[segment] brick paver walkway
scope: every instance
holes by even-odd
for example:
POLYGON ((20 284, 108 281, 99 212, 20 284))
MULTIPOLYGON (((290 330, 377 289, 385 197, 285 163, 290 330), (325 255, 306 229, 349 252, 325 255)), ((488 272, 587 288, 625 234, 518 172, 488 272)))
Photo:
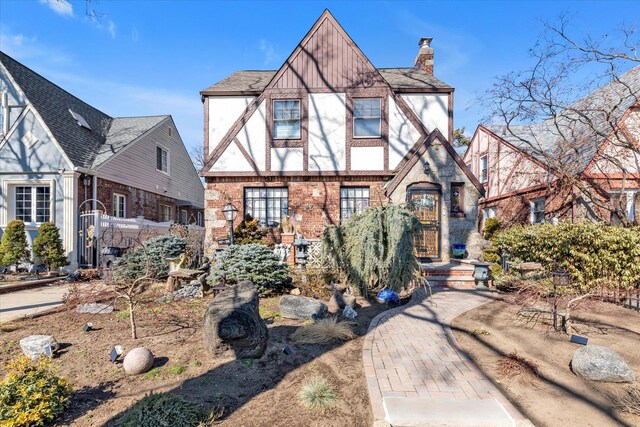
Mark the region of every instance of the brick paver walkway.
POLYGON ((515 422, 523 419, 522 415, 514 408, 502 394, 465 355, 461 353, 449 327, 450 320, 467 311, 492 300, 491 293, 471 290, 446 289, 434 293, 431 299, 426 299, 423 291, 417 292, 409 304, 380 314, 371 323, 363 348, 363 362, 375 420, 388 420, 389 416, 384 410, 390 398, 397 402, 399 398, 425 399, 431 402, 440 398, 449 402, 467 400, 467 405, 472 400, 486 399, 498 401, 515 422))

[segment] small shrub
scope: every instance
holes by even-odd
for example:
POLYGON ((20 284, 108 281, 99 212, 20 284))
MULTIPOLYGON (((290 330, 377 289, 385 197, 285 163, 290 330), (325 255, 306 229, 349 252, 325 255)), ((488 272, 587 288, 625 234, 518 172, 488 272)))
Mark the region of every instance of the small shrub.
POLYGON ((151 278, 159 278, 166 277, 169 271, 169 267, 166 259, 178 257, 181 254, 185 253, 187 242, 184 238, 173 235, 165 235, 152 238, 143 243, 145 249, 139 248, 129 252, 115 262, 114 267, 114 279, 118 281, 134 280, 143 277, 147 274, 147 259, 149 264, 148 275, 151 278))
POLYGON ((300 392, 299 396, 304 406, 313 409, 319 409, 324 410, 334 405, 336 401, 336 394, 332 386, 322 377, 316 377, 307 381, 303 386, 300 392))
POLYGON ((492 240, 495 235, 501 230, 502 226, 501 222, 496 218, 489 218, 485 221, 484 228, 484 238, 488 240, 492 240))
POLYGON ((259 221, 248 214, 246 214, 243 219, 234 230, 234 243, 242 245, 255 243, 256 244, 262 244, 268 246, 272 249, 274 246, 273 242, 270 242, 264 239, 268 235, 268 230, 259 228, 259 221))
POLYGON ((45 264, 49 270, 65 266, 69 264, 58 229, 53 222, 45 222, 38 228, 38 234, 34 239, 33 244, 34 262, 41 262, 45 264))
POLYGON ((27 356, 21 356, 9 362, 6 367, 8 374, 0 383, 0 425, 8 427, 29 426, 42 426, 55 420, 64 410, 69 402, 68 397, 72 390, 66 379, 59 377, 51 365, 51 360, 43 356, 33 363, 27 356))
POLYGON ((249 279, 257 288, 261 296, 284 291, 291 284, 287 266, 279 263, 275 254, 266 246, 258 244, 248 244, 246 245, 234 245, 226 249, 218 255, 216 263, 212 266, 208 281, 211 286, 218 286, 219 284, 232 285, 249 279))
POLYGON ((118 320, 122 320, 129 319, 130 313, 130 311, 127 307, 127 309, 119 311, 116 313, 116 317, 118 320))
POLYGON ((624 412, 638 416, 640 416, 640 386, 629 386, 624 390, 617 392, 612 398, 615 406, 620 410, 624 412))
POLYGON ((13 265, 17 267, 20 263, 28 260, 29 256, 28 245, 25 232, 25 226, 23 222, 19 220, 13 220, 8 223, 6 228, 4 231, 0 245, 0 253, 2 257, 0 260, 0 265, 8 266, 13 265))
POLYGON ((532 381, 534 378, 539 376, 539 366, 534 362, 529 360, 513 351, 509 354, 498 359, 498 373, 501 377, 509 379, 513 378, 517 376, 520 380, 522 382, 532 381))
POLYGON ((175 426, 188 427, 197 427, 205 417, 197 404, 189 402, 182 398, 168 393, 163 393, 157 394, 151 393, 135 404, 120 420, 118 424, 123 427, 171 427, 175 426))
POLYGON ((314 323, 302 326, 295 331, 292 335, 292 339, 300 343, 321 344, 337 341, 347 341, 353 339, 355 336, 353 329, 354 324, 351 322, 339 322, 335 316, 321 319, 314 323))
POLYGON ((490 334, 490 332, 484 328, 477 328, 472 331, 472 334, 477 336, 481 335, 485 336, 489 336, 490 334))
POLYGON ((301 295, 318 299, 320 299, 331 296, 332 294, 329 283, 338 281, 338 275, 333 269, 321 268, 312 268, 308 267, 305 271, 294 269, 290 272, 292 279, 292 286, 300 289, 301 295))

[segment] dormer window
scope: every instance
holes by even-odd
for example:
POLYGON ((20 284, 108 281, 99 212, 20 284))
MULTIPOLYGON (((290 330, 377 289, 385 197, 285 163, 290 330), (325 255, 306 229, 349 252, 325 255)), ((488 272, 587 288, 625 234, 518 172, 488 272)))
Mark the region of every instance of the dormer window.
POLYGON ((69 111, 71 115, 77 122, 79 126, 86 129, 90 131, 92 130, 91 128, 83 116, 78 113, 73 111, 74 110, 69 109, 69 111))
POLYGON ((273 131, 274 139, 300 139, 301 135, 300 116, 300 100, 273 100, 273 114, 274 126, 273 131))
POLYGON ((353 120, 353 137, 360 138, 372 137, 379 138, 381 135, 381 101, 378 97, 373 99, 355 99, 353 105, 354 105, 353 120))

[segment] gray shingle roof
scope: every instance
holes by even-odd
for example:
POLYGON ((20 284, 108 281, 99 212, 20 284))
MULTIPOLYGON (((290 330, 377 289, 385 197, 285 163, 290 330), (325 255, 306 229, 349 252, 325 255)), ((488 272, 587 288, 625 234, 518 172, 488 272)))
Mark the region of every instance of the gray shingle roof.
POLYGON ((0 51, 0 61, 41 117, 71 162, 76 166, 90 168, 103 163, 110 157, 167 116, 161 116, 154 118, 147 117, 113 118, 79 99, 4 53, 0 51), (69 110, 79 114, 86 120, 91 130, 79 126, 78 121, 73 118, 69 110))
POLYGON ((580 173, 588 166, 602 144, 612 133, 625 112, 640 100, 640 66, 632 69, 615 80, 599 88, 562 111, 556 116, 534 124, 524 125, 496 126, 484 126, 489 130, 531 156, 547 164, 551 158, 557 167, 563 167, 567 172, 580 173))
MULTIPOLYGON (((245 92, 248 94, 258 94, 264 89, 278 70, 245 70, 243 71, 237 71, 215 84, 203 90, 201 94, 214 94, 220 92, 245 92)), ((452 87, 422 70, 414 68, 382 68, 378 70, 393 89, 398 90, 405 90, 418 89, 422 90, 429 89, 433 90, 452 89, 452 87)))

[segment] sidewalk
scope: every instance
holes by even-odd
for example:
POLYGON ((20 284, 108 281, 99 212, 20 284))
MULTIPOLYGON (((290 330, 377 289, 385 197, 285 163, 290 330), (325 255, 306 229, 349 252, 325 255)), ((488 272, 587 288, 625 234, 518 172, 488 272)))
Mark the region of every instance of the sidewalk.
POLYGON ((449 328, 450 321, 464 312, 491 301, 491 293, 472 290, 444 289, 434 293, 432 300, 427 300, 423 291, 419 291, 407 305, 382 313, 371 322, 363 348, 363 361, 375 420, 379 423, 384 420, 394 426, 510 426, 531 424, 460 350, 449 328))
POLYGON ((63 304, 63 297, 71 285, 60 285, 48 286, 12 292, 4 294, 0 294, 0 323, 6 322, 39 313, 59 306, 63 304))

